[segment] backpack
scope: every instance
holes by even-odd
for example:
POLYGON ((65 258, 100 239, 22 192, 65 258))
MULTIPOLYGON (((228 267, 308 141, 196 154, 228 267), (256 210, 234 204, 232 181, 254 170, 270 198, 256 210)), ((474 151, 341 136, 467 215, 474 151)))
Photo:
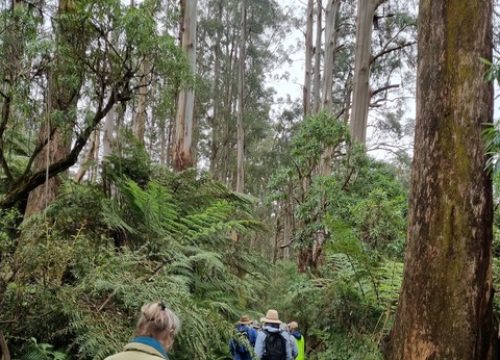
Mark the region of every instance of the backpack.
POLYGON ((281 332, 270 332, 265 329, 266 337, 264 343, 264 355, 261 360, 286 360, 286 346, 287 340, 282 336, 281 332))
POLYGON ((241 355, 249 355, 249 352, 247 347, 250 343, 248 331, 242 330, 238 331, 237 330, 238 335, 238 339, 235 340, 236 344, 235 348, 237 353, 241 355))

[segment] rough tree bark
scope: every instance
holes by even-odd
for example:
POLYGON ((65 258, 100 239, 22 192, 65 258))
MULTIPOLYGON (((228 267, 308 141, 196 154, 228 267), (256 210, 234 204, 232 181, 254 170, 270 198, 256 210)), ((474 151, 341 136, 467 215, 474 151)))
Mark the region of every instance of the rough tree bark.
POLYGON ((350 128, 351 128, 352 141, 356 143, 366 144, 366 133, 369 103, 371 98, 369 84, 371 55, 371 48, 373 25, 373 20, 376 10, 381 4, 388 0, 358 0, 356 37, 355 60, 353 94, 353 99, 350 128))
MULTIPOLYGON (((173 154, 173 166, 176 171, 181 171, 193 166, 193 156, 192 152, 193 132, 194 98, 194 89, 193 85, 185 85, 180 91, 177 108, 174 145, 173 154)), ((196 72, 196 40, 197 18, 197 0, 181 0, 182 18, 182 47, 186 54, 192 75, 195 76, 196 72)))
POLYGON ((421 0, 419 16, 417 107, 414 160, 412 180, 407 248, 403 283, 395 323, 385 345, 386 359, 396 360, 451 359, 494 359, 496 335, 492 320, 492 195, 491 181, 485 168, 487 158, 481 133, 483 125, 492 121, 493 87, 484 81, 484 67, 479 58, 492 59, 492 0, 464 1, 421 0))
POLYGON ((310 113, 311 95, 311 81, 312 65, 313 43, 313 20, 314 0, 308 0, 307 11, 306 39, 305 42, 305 74, 303 90, 303 103, 304 115, 306 116, 310 113))
POLYGON ((236 192, 243 193, 244 191, 244 179, 245 175, 244 162, 245 135, 244 128, 244 108, 245 72, 246 50, 246 17, 247 15, 246 0, 243 0, 241 4, 241 15, 240 34, 238 80, 238 99, 237 134, 237 169, 236 192))

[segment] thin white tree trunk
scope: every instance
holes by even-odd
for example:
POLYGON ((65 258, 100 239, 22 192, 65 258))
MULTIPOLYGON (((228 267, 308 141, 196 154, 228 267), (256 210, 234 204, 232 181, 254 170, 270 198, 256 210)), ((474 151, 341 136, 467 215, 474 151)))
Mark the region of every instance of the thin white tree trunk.
MULTIPOLYGON (((194 98, 194 89, 193 85, 183 86, 180 92, 178 102, 176 118, 173 161, 174 168, 178 171, 186 169, 193 166, 193 156, 192 152, 193 134, 194 98)), ((197 18, 197 0, 181 0, 181 6, 183 10, 182 39, 182 47, 187 56, 190 69, 193 76, 196 76, 196 40, 197 18)))
POLYGON ((350 127, 353 142, 366 145, 366 136, 368 113, 370 98, 370 91, 369 82, 370 74, 371 48, 373 25, 373 17, 378 6, 387 0, 362 0, 358 2, 356 41, 354 78, 353 101, 350 127))
POLYGON ((317 0, 317 9, 316 32, 316 43, 314 51, 314 59, 315 57, 314 66, 313 94, 313 112, 315 113, 319 112, 321 103, 320 93, 321 83, 321 60, 322 38, 322 16, 323 12, 322 5, 322 0, 317 0))
POLYGON ((246 0, 243 0, 241 4, 241 17, 239 53, 239 62, 238 85, 238 107, 237 130, 237 172, 236 191, 242 193, 244 192, 244 178, 245 174, 244 169, 244 149, 245 145, 244 118, 244 97, 245 77, 246 43, 246 0))
POLYGON ((100 143, 100 133, 99 129, 95 129, 93 136, 92 134, 91 140, 87 154, 74 178, 76 182, 81 182, 89 169, 91 169, 90 181, 94 181, 95 177, 95 170, 91 170, 94 168, 94 163, 98 158, 98 154, 100 143))
POLYGON ((328 0, 328 4, 326 9, 325 24, 325 56, 324 65, 323 84, 322 95, 323 95, 322 102, 322 109, 331 110, 333 98, 332 99, 333 77, 333 70, 335 59, 335 52, 337 45, 338 34, 337 29, 337 19, 340 6, 340 0, 328 0))
POLYGON ((118 119, 118 115, 116 107, 120 105, 115 105, 111 111, 106 115, 103 130, 103 151, 102 155, 103 161, 112 154, 113 150, 114 135, 115 127, 118 119))
MULTIPOLYGON (((221 47, 222 29, 219 28, 217 31, 214 49, 215 56, 214 71, 213 96, 213 115, 211 141, 210 171, 210 172, 215 178, 219 178, 218 173, 219 169, 218 162, 221 152, 220 136, 219 132, 221 131, 220 106, 221 97, 220 90, 221 60, 221 47)), ((218 4, 218 17, 222 19, 223 7, 222 0, 220 0, 218 4)))
POLYGON ((310 102, 311 92, 311 74, 312 70, 313 36, 312 37, 313 29, 313 18, 314 0, 308 0, 307 11, 306 39, 305 42, 305 74, 303 90, 303 103, 304 115, 307 116, 310 112, 310 108, 311 100, 310 102))

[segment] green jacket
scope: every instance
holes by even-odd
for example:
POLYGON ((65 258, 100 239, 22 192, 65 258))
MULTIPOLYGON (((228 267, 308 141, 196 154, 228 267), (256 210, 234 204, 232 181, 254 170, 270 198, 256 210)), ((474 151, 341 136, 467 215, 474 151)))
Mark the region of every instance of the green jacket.
POLYGON ((168 357, 164 357, 161 353, 152 347, 141 343, 135 342, 131 342, 124 347, 124 351, 106 358, 105 360, 153 360, 168 359, 168 357))
POLYGON ((293 332, 292 334, 295 338, 298 350, 298 354, 295 360, 305 360, 305 342, 304 337, 300 332, 296 331, 297 332, 293 332))

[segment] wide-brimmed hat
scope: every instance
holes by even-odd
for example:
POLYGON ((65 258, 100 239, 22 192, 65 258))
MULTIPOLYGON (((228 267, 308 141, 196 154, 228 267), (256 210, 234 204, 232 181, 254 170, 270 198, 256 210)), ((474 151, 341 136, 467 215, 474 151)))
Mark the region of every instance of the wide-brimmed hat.
POLYGON ((252 323, 252 319, 247 315, 242 315, 239 320, 237 324, 248 325, 252 323))
POLYGON ((290 331, 292 331, 298 328, 298 323, 295 321, 293 321, 289 323, 288 326, 290 331))
POLYGON ((279 319, 278 313, 277 310, 271 309, 269 310, 268 310, 264 319, 263 320, 264 323, 270 323, 277 324, 281 324, 281 322, 279 319))

